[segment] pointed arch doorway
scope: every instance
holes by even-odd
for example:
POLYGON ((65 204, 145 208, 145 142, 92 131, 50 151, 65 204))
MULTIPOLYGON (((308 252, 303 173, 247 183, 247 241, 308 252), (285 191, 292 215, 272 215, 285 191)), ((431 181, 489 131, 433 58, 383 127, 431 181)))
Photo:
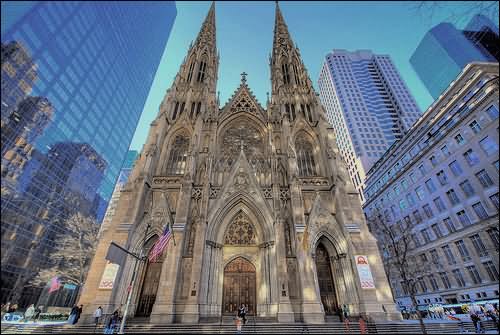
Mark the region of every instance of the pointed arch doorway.
POLYGON ((242 257, 237 257, 225 266, 224 270, 223 289, 223 296, 222 313, 228 315, 234 315, 241 304, 245 304, 247 307, 249 315, 255 315, 256 297, 256 270, 252 263, 242 257))
POLYGON ((326 315, 334 315, 339 314, 339 310, 332 273, 331 263, 330 260, 330 256, 325 246, 320 242, 316 249, 316 255, 315 259, 318 282, 320 290, 321 301, 323 305, 324 309, 326 315))
MULTIPOLYGON (((157 262, 151 262, 147 261, 145 265, 145 270, 142 282, 142 285, 136 311, 135 316, 140 317, 149 317, 152 311, 155 302, 158 289, 163 261, 163 257, 160 257, 157 262)), ((148 256, 154 244, 158 238, 156 237, 151 239, 146 243, 145 248, 147 250, 149 249, 148 256)))

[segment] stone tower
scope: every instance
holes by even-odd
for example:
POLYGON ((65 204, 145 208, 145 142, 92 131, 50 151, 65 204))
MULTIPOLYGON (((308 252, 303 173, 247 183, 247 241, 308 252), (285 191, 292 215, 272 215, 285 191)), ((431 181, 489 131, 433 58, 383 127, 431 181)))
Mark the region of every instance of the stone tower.
POLYGON ((246 74, 242 73, 241 83, 227 103, 221 109, 215 93, 219 58, 216 51, 215 8, 213 3, 198 36, 189 51, 151 126, 146 144, 120 197, 115 214, 110 224, 102 233, 80 301, 85 306, 84 313, 91 314, 99 304, 111 311, 125 301, 134 262, 131 258, 119 269, 112 289, 100 285, 107 264, 104 258, 111 240, 137 253, 147 254, 166 226, 172 227, 176 241, 170 242, 161 259, 155 263, 140 262, 130 313, 135 316, 149 316, 152 323, 199 322, 234 314, 242 303, 246 303, 250 314, 283 322, 303 321, 309 323, 322 323, 336 316, 341 305, 348 305, 352 315, 361 314, 382 319, 399 319, 374 238, 367 229, 358 196, 340 158, 333 131, 329 125, 296 46, 292 41, 278 4, 276 8, 273 49, 270 61, 272 86, 272 94, 265 108, 256 100, 246 82, 246 74), (356 263, 366 270, 360 278, 356 263))

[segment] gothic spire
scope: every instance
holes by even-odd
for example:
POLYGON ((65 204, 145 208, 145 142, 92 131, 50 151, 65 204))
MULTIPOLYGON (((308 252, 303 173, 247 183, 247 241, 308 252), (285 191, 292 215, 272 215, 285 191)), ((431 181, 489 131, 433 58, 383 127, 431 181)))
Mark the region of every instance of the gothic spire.
POLYGON ((274 59, 279 56, 281 52, 287 53, 293 46, 293 42, 291 38, 289 33, 288 28, 282 14, 277 0, 276 2, 275 26, 274 28, 273 51, 273 56, 272 54, 273 61, 277 61, 274 59))
POLYGON ((216 49, 216 36, 215 13, 215 1, 212 1, 211 6, 203 23, 199 33, 194 44, 195 47, 199 47, 202 45, 208 45, 210 50, 214 52, 214 55, 216 55, 215 51, 216 49))

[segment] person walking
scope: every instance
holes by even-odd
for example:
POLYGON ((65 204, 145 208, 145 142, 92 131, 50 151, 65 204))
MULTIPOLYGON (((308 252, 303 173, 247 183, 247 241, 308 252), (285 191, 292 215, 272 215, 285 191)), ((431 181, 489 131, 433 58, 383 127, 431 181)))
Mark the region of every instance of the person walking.
POLYGON ((237 328, 237 334, 241 334, 242 330, 242 326, 243 322, 241 317, 239 316, 237 316, 235 320, 236 330, 237 328))
POLYGON ((39 306, 35 308, 35 312, 34 321, 37 322, 39 321, 40 315, 42 311, 43 307, 44 306, 39 306))
POLYGON ((75 304, 71 309, 68 321, 69 324, 75 324, 76 322, 77 315, 79 310, 77 306, 75 304))
POLYGON ((35 314, 35 309, 34 304, 31 304, 28 308, 24 314, 25 323, 26 322, 32 321, 33 318, 35 314))
POLYGON ((366 323, 363 316, 361 314, 359 321, 360 333, 363 334, 367 334, 367 328, 366 323))
POLYGON ((244 304, 242 304, 239 309, 238 312, 238 318, 239 316, 242 320, 244 325, 245 323, 246 325, 247 320, 246 319, 246 308, 244 304))
POLYGON ((102 307, 100 306, 95 310, 94 314, 95 322, 96 328, 102 315, 102 307))
POLYGON ((472 313, 470 316, 475 328, 476 332, 478 334, 482 332, 481 327, 480 321, 481 321, 479 316, 476 313, 472 313))
POLYGON ((106 326, 104 330, 104 334, 113 334, 114 332, 115 325, 118 324, 118 319, 119 319, 117 310, 115 311, 106 322, 106 326))

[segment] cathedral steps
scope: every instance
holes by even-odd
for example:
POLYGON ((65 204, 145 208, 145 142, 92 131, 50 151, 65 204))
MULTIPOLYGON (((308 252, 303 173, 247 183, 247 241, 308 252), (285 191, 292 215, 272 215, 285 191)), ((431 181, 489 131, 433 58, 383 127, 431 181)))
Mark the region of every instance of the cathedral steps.
MULTIPOLYGON (((250 322, 244 327, 242 333, 310 334, 361 334, 358 322, 351 322, 349 331, 346 329, 343 323, 338 322, 315 325, 296 323, 285 324, 271 323, 258 323, 254 325, 250 322)), ((131 323, 125 329, 125 333, 142 333, 157 334, 164 333, 187 334, 199 333, 222 334, 235 334, 235 324, 193 324, 195 325, 181 324, 155 325, 144 323, 131 323)), ((11 325, 2 324, 2 334, 65 334, 69 333, 74 334, 103 334, 103 329, 102 325, 96 328, 92 325, 60 326, 46 326, 42 327, 11 325)), ((419 323, 415 321, 409 322, 387 322, 368 325, 368 333, 397 334, 421 334, 419 323)), ((456 322, 430 322, 425 324, 428 334, 455 334, 460 333, 460 325, 456 322)), ((495 324, 491 321, 481 322, 484 328, 489 331, 496 330, 495 324)), ((467 321, 464 325, 465 330, 474 333, 473 323, 467 321)))

